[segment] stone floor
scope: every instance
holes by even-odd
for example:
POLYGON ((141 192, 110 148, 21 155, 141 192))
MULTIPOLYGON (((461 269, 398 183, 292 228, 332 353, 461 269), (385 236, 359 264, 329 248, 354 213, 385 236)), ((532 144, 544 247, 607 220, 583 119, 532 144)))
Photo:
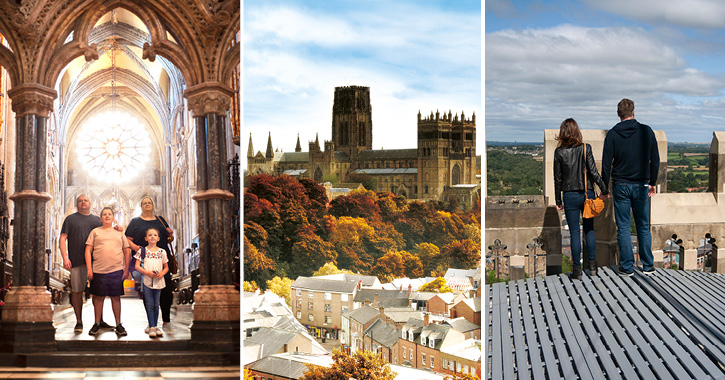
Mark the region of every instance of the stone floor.
MULTIPOLYGON (((150 338, 143 332, 148 323, 143 301, 137 297, 135 292, 127 291, 128 295, 121 298, 121 323, 128 332, 128 336, 118 337, 113 330, 102 330, 97 336, 92 336, 88 333, 94 322, 94 311, 91 299, 84 303, 82 316, 84 329, 82 333, 74 333, 74 328, 76 320, 72 307, 68 307, 54 311, 54 325, 56 329, 56 340, 60 341, 71 340, 81 341, 90 340, 107 340, 111 341, 120 340, 146 341, 155 340, 165 341, 184 340, 189 340, 191 336, 189 326, 187 322, 190 318, 186 316, 177 318, 176 310, 172 306, 172 319, 170 325, 164 328, 164 336, 160 338, 150 338)), ((103 320, 111 326, 115 326, 115 319, 112 311, 110 299, 106 298, 104 305, 103 320)), ((161 316, 159 315, 158 327, 162 326, 161 316)))
POLYGON ((147 368, 136 370, 109 368, 95 368, 91 369, 77 368, 68 369, 28 368, 14 368, 0 367, 0 379, 11 379, 15 380, 22 379, 73 379, 98 380, 145 379, 149 380, 194 379, 207 379, 211 380, 220 379, 240 379, 240 368, 236 366, 224 366, 222 367, 200 367, 178 368, 147 368))

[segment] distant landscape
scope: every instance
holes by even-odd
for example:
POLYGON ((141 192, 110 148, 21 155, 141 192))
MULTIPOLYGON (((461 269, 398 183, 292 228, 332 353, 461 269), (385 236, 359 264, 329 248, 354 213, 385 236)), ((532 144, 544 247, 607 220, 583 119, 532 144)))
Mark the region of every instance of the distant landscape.
MULTIPOLYGON (((487 142, 487 187, 489 195, 543 195, 543 143, 487 142)), ((674 193, 699 192, 707 191, 709 174, 709 143, 668 143, 668 153, 667 192, 674 193)))

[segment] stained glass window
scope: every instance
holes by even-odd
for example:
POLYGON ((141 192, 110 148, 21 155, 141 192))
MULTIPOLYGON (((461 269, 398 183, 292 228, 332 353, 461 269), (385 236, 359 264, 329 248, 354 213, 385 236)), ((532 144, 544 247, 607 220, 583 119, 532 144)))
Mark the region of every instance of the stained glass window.
POLYGON ((111 181, 124 180, 134 177, 145 169, 151 153, 151 145, 149 133, 144 125, 127 113, 116 111, 109 111, 94 116, 82 127, 76 145, 79 162, 92 177, 102 181, 111 181))

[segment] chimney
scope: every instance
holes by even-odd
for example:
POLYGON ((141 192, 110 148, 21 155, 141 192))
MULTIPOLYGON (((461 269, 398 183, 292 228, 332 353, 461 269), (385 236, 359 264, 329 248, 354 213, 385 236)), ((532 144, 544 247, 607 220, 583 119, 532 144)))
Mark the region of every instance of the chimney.
POLYGON ((425 326, 429 325, 430 321, 430 313, 426 312, 425 314, 424 312, 424 326, 425 326))
POLYGON ((379 306, 380 302, 379 294, 377 293, 375 293, 374 296, 374 302, 373 306, 379 306))
POLYGON ((370 303, 370 302, 369 298, 365 298, 364 301, 364 306, 368 306, 370 303))
POLYGON ((362 286, 362 282, 360 279, 358 283, 357 289, 360 290, 362 286))
POLYGON ((412 291, 412 284, 409 284, 408 287, 408 298, 410 298, 412 291))

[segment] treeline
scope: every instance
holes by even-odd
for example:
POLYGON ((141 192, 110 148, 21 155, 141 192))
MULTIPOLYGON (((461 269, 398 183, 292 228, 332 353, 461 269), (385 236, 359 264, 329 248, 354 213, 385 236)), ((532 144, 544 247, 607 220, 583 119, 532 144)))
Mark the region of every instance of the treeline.
POLYGON ((536 161, 531 155, 523 154, 514 154, 499 150, 489 150, 487 153, 487 187, 489 195, 539 195, 543 193, 543 166, 542 162, 536 161))
POLYGON ((312 180, 261 174, 251 177, 244 198, 244 279, 261 285, 274 277, 294 279, 298 276, 308 276, 327 263, 335 263, 337 267, 359 273, 376 275, 383 281, 405 276, 413 277, 442 275, 448 267, 461 268, 475 268, 480 258, 481 217, 479 204, 467 212, 458 211, 456 204, 410 201, 389 193, 377 193, 366 190, 353 191, 350 195, 339 197, 330 202, 328 207, 324 188, 312 180))

